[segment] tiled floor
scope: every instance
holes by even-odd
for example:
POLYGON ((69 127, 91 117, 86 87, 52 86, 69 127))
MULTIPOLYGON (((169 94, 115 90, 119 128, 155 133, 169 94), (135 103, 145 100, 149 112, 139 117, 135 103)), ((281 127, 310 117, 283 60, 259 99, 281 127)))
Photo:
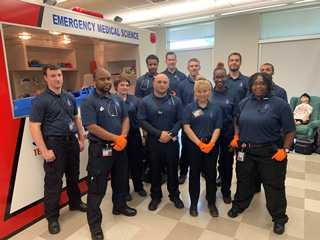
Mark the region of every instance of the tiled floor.
MULTIPOLYGON (((249 208, 233 220, 226 215, 231 206, 223 203, 221 192, 217 191, 217 206, 219 210, 219 218, 213 218, 209 215, 204 192, 204 182, 201 178, 201 200, 198 205, 199 217, 191 217, 189 213, 188 182, 180 186, 181 195, 186 207, 182 209, 176 209, 167 196, 166 184, 163 185, 164 198, 155 212, 151 212, 147 208, 150 201, 150 197, 143 198, 132 192, 133 200, 127 204, 138 209, 138 214, 134 217, 116 216, 111 214, 112 208, 110 186, 102 204, 102 208, 104 217, 102 226, 106 240, 167 240, 206 240, 210 239, 223 240, 298 240, 302 239, 309 240, 320 240, 320 155, 314 154, 309 156, 291 153, 289 157, 286 185, 288 205, 287 212, 290 219, 286 226, 286 232, 280 236, 273 233, 271 218, 266 210, 264 192, 256 194, 249 208)), ((60 221, 61 231, 58 235, 50 235, 47 230, 47 220, 42 220, 11 238, 13 240, 78 240, 91 239, 85 213, 68 211, 68 207, 64 207, 61 211, 60 221)), ((234 176, 232 190, 234 195, 236 180, 234 176)), ((149 191, 150 185, 145 183, 145 189, 149 191)), ((82 200, 86 201, 85 195, 82 200)))

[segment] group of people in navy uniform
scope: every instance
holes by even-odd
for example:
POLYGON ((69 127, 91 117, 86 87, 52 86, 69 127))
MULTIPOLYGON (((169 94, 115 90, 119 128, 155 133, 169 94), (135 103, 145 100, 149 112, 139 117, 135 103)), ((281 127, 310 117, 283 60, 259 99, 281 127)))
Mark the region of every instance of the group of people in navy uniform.
POLYGON ((127 77, 121 75, 114 80, 115 94, 110 92, 112 84, 110 71, 102 68, 95 70, 93 74, 94 91, 81 101, 81 119, 73 96, 62 89, 63 79, 60 67, 50 64, 43 67, 44 78, 48 84, 48 88, 33 101, 30 117, 30 130, 35 142, 43 154, 45 174, 45 192, 44 203, 49 232, 53 234, 60 232, 59 219, 59 198, 62 186, 62 175, 66 175, 70 210, 79 210, 87 213, 87 218, 93 240, 103 240, 101 203, 107 188, 107 178, 111 173, 112 198, 114 215, 136 216, 137 210, 128 206, 126 202, 131 200, 129 175, 132 179, 134 191, 141 197, 147 196, 142 180, 143 166, 142 161, 146 160, 150 167, 151 184, 149 210, 155 212, 163 196, 161 187, 164 168, 167 175, 167 187, 169 198, 177 209, 184 208, 184 203, 180 197, 179 184, 184 184, 189 173, 190 216, 198 216, 197 206, 200 195, 200 179, 202 174, 205 180, 207 204, 211 217, 219 217, 219 212, 216 206, 216 196, 217 186, 221 186, 224 204, 233 204, 228 213, 229 217, 234 218, 248 208, 255 192, 261 191, 261 182, 265 190, 267 207, 274 223, 273 231, 277 234, 283 234, 288 217, 286 211, 285 181, 288 152, 295 136, 295 125, 292 112, 288 104, 285 90, 273 82, 274 67, 271 63, 262 64, 260 72, 248 77, 241 74, 240 69, 242 58, 239 53, 230 53, 227 63, 229 74, 221 61, 213 71, 213 84, 206 77, 199 74, 201 68, 199 59, 194 58, 188 60, 188 76, 176 69, 177 57, 174 52, 167 52, 166 57, 167 70, 158 73, 159 58, 151 53, 146 60, 148 72, 137 79, 134 95, 127 94, 131 83, 127 77), (86 204, 81 201, 78 184, 79 174, 79 153, 84 148, 83 125, 88 131, 89 148, 88 153, 87 177, 88 195, 86 204), (234 158, 236 159, 237 189, 232 202, 231 187, 234 158))

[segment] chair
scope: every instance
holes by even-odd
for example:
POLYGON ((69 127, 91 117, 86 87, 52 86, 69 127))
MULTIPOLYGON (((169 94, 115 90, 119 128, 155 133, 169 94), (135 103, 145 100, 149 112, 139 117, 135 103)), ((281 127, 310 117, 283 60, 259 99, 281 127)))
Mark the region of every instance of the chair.
POLYGON ((81 89, 86 88, 92 85, 94 85, 93 82, 93 74, 84 74, 84 76, 83 85, 81 89))
MULTIPOLYGON (((309 118, 309 120, 308 124, 304 125, 297 125, 296 128, 296 138, 301 138, 314 139, 314 137, 317 131, 320 126, 320 97, 315 96, 311 96, 311 101, 310 99, 309 104, 313 107, 313 111, 309 118)), ((290 100, 290 106, 293 112, 297 105, 301 104, 301 102, 300 97, 292 97, 290 100)))

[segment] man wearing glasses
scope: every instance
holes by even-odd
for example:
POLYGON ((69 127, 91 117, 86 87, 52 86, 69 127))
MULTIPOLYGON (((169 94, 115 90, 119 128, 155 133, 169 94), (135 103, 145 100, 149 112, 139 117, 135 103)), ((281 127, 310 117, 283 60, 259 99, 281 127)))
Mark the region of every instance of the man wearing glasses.
POLYGON ((81 113, 83 125, 88 129, 89 149, 89 157, 87 169, 88 173, 87 179, 88 191, 88 198, 87 196, 88 206, 87 217, 92 239, 97 240, 104 239, 103 232, 101 228, 102 216, 100 205, 107 188, 107 177, 111 172, 111 178, 113 209, 112 214, 117 215, 122 214, 126 216, 132 216, 136 215, 137 211, 126 204, 125 198, 127 191, 127 173, 128 165, 127 154, 125 149, 127 142, 126 137, 129 130, 129 119, 125 104, 121 97, 109 92, 112 86, 110 73, 105 69, 100 68, 93 73, 94 83, 96 88, 92 93, 85 97, 81 103, 81 113))

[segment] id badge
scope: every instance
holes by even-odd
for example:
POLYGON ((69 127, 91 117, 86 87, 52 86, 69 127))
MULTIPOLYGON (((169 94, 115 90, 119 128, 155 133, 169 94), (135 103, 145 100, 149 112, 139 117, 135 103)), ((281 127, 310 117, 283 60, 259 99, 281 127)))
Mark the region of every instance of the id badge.
POLYGON ((245 155, 246 153, 242 151, 239 151, 237 157, 237 161, 244 162, 245 158, 245 155))
POLYGON ((199 109, 197 110, 193 112, 192 112, 195 118, 199 117, 199 116, 203 115, 203 113, 202 109, 199 109))
POLYGON ((75 132, 76 130, 75 123, 76 122, 73 121, 69 122, 69 127, 70 131, 75 132))
POLYGON ((108 156, 112 156, 112 148, 106 147, 108 148, 103 148, 102 151, 102 156, 104 157, 108 156))
POLYGON ((178 139, 177 135, 176 137, 175 135, 172 139, 173 142, 177 141, 178 139))

